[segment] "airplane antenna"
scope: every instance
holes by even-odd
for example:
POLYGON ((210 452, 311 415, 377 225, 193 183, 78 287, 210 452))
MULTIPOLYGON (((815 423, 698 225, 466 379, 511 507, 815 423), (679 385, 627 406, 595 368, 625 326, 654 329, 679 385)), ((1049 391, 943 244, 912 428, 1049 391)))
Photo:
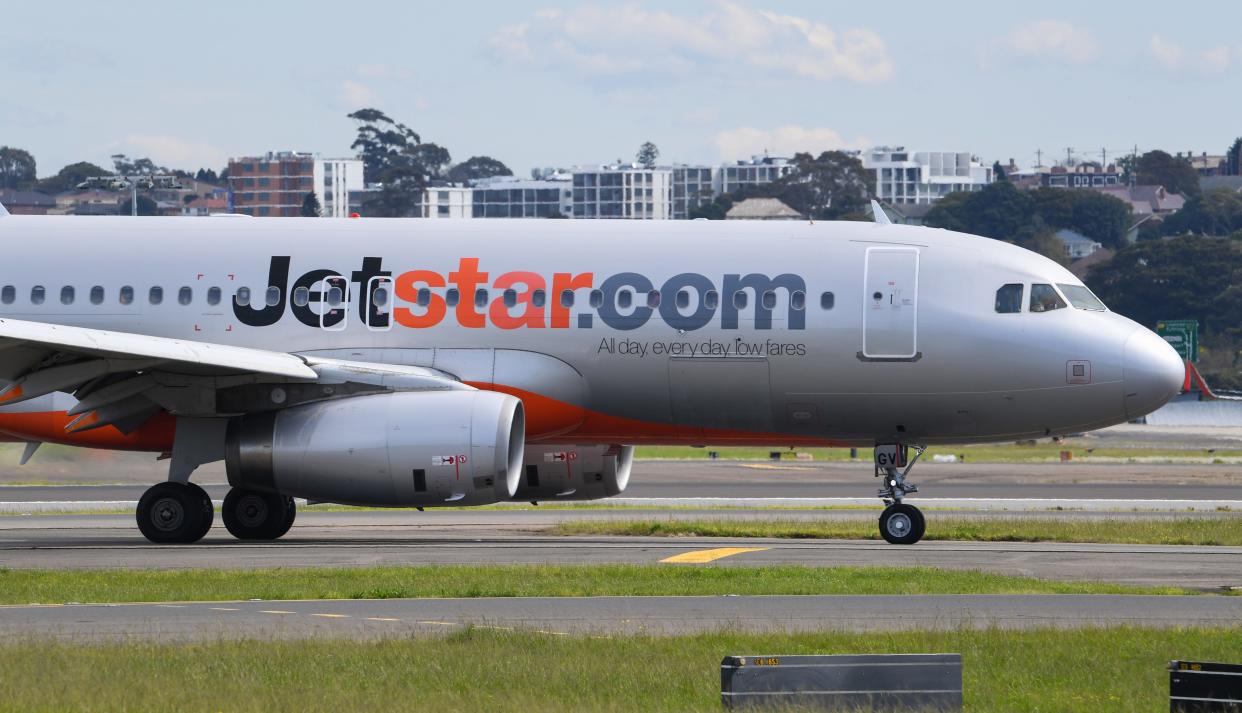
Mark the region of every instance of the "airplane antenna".
POLYGON ((870 205, 873 215, 874 224, 887 225, 891 224, 891 221, 879 203, 874 199, 870 200, 870 205))
POLYGON ((0 204, 0 218, 8 216, 9 214, 8 212, 3 205, 4 204, 0 204))

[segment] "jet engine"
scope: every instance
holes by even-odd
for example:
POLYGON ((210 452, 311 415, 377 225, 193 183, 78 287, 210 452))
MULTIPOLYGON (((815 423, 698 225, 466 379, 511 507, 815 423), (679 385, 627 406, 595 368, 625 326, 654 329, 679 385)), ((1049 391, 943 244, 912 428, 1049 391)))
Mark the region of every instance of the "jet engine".
POLYGON ((512 396, 490 391, 449 391, 384 393, 310 403, 276 411, 249 414, 231 419, 226 434, 226 470, 231 486, 298 497, 314 501, 373 506, 431 506, 487 504, 509 499, 517 492, 524 452, 525 421, 522 403, 512 396))
POLYGON ((526 446, 521 481, 512 499, 519 501, 567 501, 600 499, 617 495, 623 492, 627 486, 633 461, 634 447, 618 445, 576 446, 538 444, 526 446))

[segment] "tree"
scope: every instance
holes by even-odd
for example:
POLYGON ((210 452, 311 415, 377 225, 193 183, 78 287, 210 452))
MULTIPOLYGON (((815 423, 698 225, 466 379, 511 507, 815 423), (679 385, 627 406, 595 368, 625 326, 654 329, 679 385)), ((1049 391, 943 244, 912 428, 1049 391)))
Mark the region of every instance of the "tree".
POLYGON ((1178 238, 1143 242, 1119 251, 1110 261, 1093 266, 1087 277, 1088 286, 1113 310, 1149 327, 1162 319, 1198 319, 1206 332, 1236 333, 1242 323, 1242 302, 1238 299, 1242 280, 1242 251, 1236 243, 1226 239, 1187 236, 1178 238))
POLYGON ((808 153, 797 153, 791 160, 795 170, 765 187, 761 186, 759 194, 777 198, 800 213, 813 219, 832 220, 864 213, 870 193, 869 175, 858 158, 840 151, 826 151, 815 157, 808 153))
POLYGON ((992 167, 993 173, 993 177, 995 181, 1009 181, 1008 177, 1004 169, 997 159, 992 167))
POLYGON ((474 156, 452 167, 447 174, 448 180, 458 183, 462 183, 497 176, 513 176, 512 171, 499 160, 486 156, 474 156))
POLYGON ((1144 185, 1160 185, 1169 191, 1189 197, 1199 194, 1199 175, 1187 159, 1173 156, 1161 150, 1152 150, 1138 157, 1136 168, 1138 183, 1144 185))
POLYGON ((220 184, 221 180, 218 174, 212 169, 204 169, 200 168, 194 175, 194 180, 201 182, 216 185, 220 184))
POLYGON ((0 189, 27 190, 34 186, 37 180, 36 162, 33 156, 25 150, 6 146, 0 146, 0 189))
POLYGON ((1233 143, 1227 153, 1226 160, 1226 175, 1242 175, 1242 137, 1238 137, 1233 143))
POLYGON ((655 167, 658 158, 660 154, 659 150, 654 143, 648 141, 642 144, 636 155, 636 162, 640 165, 649 169, 655 167))
POLYGON ((300 210, 301 217, 320 217, 322 210, 318 196, 315 192, 311 191, 305 194, 300 210))
POLYGON ((380 182, 380 174, 394 166, 398 161, 399 156, 410 148, 422 142, 420 136, 403 124, 399 124, 379 110, 367 108, 357 111, 347 116, 358 123, 356 140, 350 145, 352 149, 356 150, 364 163, 364 175, 374 182, 380 182))
POLYGON ((1068 265, 1070 261, 1066 248, 1066 244, 1058 238, 1053 230, 1045 229, 1037 232, 1021 246, 1063 265, 1068 265))
POLYGON ((380 190, 370 193, 362 208, 370 215, 381 217, 402 217, 412 215, 420 201, 427 182, 427 170, 414 154, 421 141, 420 136, 408 127, 395 121, 377 109, 362 109, 347 116, 358 123, 356 139, 350 147, 358 151, 364 165, 364 174, 370 182, 379 184, 380 190))
POLYGON ((131 160, 124 154, 115 154, 110 157, 113 161, 116 173, 120 175, 143 175, 166 174, 171 172, 167 168, 156 164, 149 158, 142 158, 131 160))
POLYGON ((1224 236, 1238 230, 1242 230, 1242 196, 1228 188, 1220 188, 1188 199, 1181 210, 1166 218, 1162 227, 1165 235, 1178 235, 1188 233, 1211 236, 1224 236))
POLYGON ((431 179, 441 179, 451 162, 451 157, 448 150, 433 143, 422 143, 408 149, 408 153, 417 166, 421 167, 426 178, 431 179))
POLYGON ((1080 189, 1043 188, 1032 191, 1021 191, 1010 182, 998 182, 986 186, 982 191, 953 193, 939 200, 929 211, 924 222, 928 225, 995 238, 1029 247, 1042 231, 1051 233, 1060 228, 1072 229, 1106 246, 1116 248, 1124 245, 1130 222, 1130 206, 1119 199, 1093 191, 1080 189))
POLYGON ((64 167, 54 176, 41 180, 37 186, 40 191, 51 194, 60 193, 76 189, 78 185, 91 178, 111 175, 110 171, 92 163, 86 162, 78 162, 64 167))
POLYGON ((1036 214, 1049 226, 1072 229, 1110 248, 1122 247, 1126 242, 1126 236, 1131 223, 1131 208, 1127 203, 1115 197, 1097 191, 1082 189, 1040 188, 1031 193, 1036 214))

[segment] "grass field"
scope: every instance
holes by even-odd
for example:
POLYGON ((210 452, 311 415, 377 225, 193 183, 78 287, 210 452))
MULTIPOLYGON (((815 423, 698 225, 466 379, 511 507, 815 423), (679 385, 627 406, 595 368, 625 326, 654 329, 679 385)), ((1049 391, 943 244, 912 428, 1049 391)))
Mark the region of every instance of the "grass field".
POLYGON ((810 567, 789 565, 740 568, 658 565, 463 565, 355 568, 301 568, 245 570, 0 570, 0 604, 185 601, 447 597, 776 594, 959 594, 1118 593, 1187 594, 1180 588, 1133 587, 1106 583, 1058 582, 977 572, 911 568, 810 567))
MULTIPOLYGON (((1242 546, 1242 516, 1230 515, 1210 518, 1175 518, 1158 520, 1037 518, 981 519, 956 516, 935 516, 927 519, 926 540, 1029 542, 1073 542, 1084 543, 1242 546)), ((869 520, 830 520, 808 521, 783 520, 775 517, 767 521, 712 519, 586 520, 561 523, 546 530, 554 534, 577 535, 756 537, 807 539, 880 539, 876 522, 869 520)))
MULTIPOLYGON (((1242 462, 1242 450, 1215 450, 1160 448, 1085 448, 1068 446, 1048 441, 1041 441, 1033 444, 968 445, 935 447, 929 448, 923 457, 929 462, 935 454, 965 456, 965 463, 1059 462, 1062 449, 1070 451, 1074 460, 1084 462, 1150 462, 1233 463, 1242 462)), ((776 448, 659 446, 641 446, 636 449, 636 457, 642 459, 697 460, 707 459, 713 450, 723 460, 767 460, 771 452, 781 451, 784 459, 794 459, 793 452, 776 448)), ((799 448, 796 452, 809 453, 816 462, 847 462, 851 461, 849 448, 799 448)), ((859 448, 860 462, 870 463, 871 450, 859 448)))
POLYGON ((370 642, 323 640, 289 642, 245 641, 179 645, 142 642, 96 644, 13 641, 0 644, 0 710, 333 711, 483 711, 721 711, 719 664, 724 655, 952 652, 962 653, 966 712, 1045 711, 1095 713, 1168 711, 1168 659, 1235 660, 1242 658, 1242 630, 1150 630, 1121 628, 1091 630, 973 631, 854 634, 837 633, 752 635, 721 633, 672 637, 555 637, 530 633, 469 630, 444 636, 370 642))

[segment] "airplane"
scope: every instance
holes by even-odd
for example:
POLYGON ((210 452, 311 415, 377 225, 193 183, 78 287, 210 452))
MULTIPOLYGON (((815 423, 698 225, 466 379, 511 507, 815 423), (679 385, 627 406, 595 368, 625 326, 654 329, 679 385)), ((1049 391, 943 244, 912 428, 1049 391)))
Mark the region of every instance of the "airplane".
POLYGON ((908 475, 927 446, 1056 437, 1138 419, 1179 393, 1185 366, 1175 351, 1152 331, 1107 309, 1078 278, 1051 260, 1002 241, 925 227, 855 222, 593 221, 9 216, 0 214, 7 268, 0 280, 0 435, 26 445, 23 462, 43 443, 158 453, 169 460, 168 479, 147 489, 136 507, 137 526, 152 543, 196 543, 213 526, 213 503, 190 477, 201 464, 224 460, 230 486, 220 514, 229 533, 240 539, 274 540, 287 533, 296 516, 295 500, 389 507, 473 506, 508 501, 571 501, 613 497, 626 489, 637 444, 870 447, 881 501, 880 535, 891 544, 914 544, 925 534, 925 517, 905 497, 918 491, 908 475))

